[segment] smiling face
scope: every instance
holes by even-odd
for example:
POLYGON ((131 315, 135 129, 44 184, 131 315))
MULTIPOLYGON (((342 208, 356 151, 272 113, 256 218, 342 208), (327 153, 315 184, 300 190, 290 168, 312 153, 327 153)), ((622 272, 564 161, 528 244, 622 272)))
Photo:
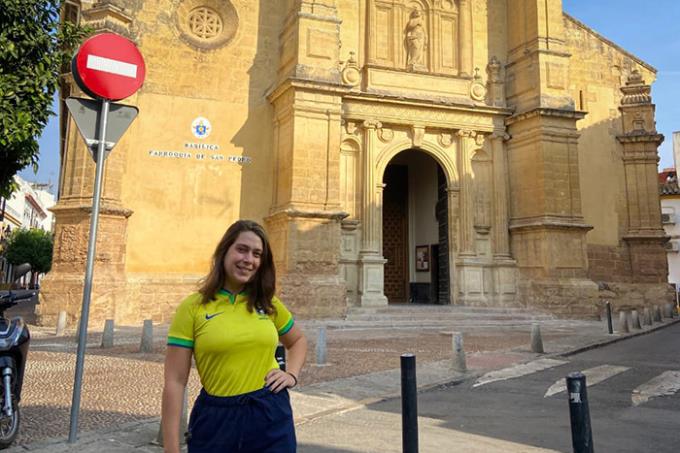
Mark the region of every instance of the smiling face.
POLYGON ((239 293, 248 282, 253 279, 260 266, 263 250, 263 244, 262 240, 258 235, 251 231, 243 231, 238 236, 235 241, 229 248, 224 258, 223 263, 226 277, 224 283, 224 288, 235 294, 239 293))

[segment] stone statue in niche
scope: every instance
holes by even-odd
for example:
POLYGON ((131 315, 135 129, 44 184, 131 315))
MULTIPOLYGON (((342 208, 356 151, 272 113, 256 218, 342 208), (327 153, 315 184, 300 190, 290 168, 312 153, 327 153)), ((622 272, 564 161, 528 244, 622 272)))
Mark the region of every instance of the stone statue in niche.
POLYGON ((423 23, 423 19, 421 11, 415 8, 411 13, 405 31, 405 45, 407 53, 407 69, 411 70, 424 67, 424 60, 425 48, 427 37, 423 23))

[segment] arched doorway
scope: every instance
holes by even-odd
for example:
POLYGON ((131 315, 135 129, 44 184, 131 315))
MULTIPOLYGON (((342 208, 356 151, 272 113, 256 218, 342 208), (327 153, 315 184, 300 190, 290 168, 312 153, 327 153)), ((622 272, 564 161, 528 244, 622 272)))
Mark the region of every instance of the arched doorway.
POLYGON ((415 303, 446 304, 450 303, 449 241, 447 183, 443 169, 429 154, 418 150, 412 149, 401 152, 391 159, 385 169, 383 177, 382 230, 382 252, 386 262, 384 268, 384 293, 390 304, 415 303))

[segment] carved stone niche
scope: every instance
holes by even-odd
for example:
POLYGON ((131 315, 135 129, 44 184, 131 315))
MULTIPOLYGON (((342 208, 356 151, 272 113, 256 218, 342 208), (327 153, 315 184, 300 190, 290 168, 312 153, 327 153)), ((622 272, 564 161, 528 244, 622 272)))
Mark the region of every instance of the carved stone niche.
POLYGON ((425 72, 470 77, 472 73, 472 50, 471 0, 368 0, 368 20, 366 25, 367 59, 368 66, 415 72, 425 72))
POLYGON ((175 21, 182 40, 193 47, 204 50, 212 50, 226 45, 232 41, 238 29, 239 19, 236 10, 230 0, 182 0, 175 13, 175 21))

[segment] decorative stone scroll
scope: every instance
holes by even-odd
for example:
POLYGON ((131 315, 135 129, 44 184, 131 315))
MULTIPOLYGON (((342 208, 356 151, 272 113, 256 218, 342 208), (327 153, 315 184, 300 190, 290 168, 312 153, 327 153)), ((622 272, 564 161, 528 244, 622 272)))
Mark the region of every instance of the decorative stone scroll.
POLYGON ((342 81, 346 84, 354 87, 360 84, 361 80, 361 74, 359 66, 355 56, 355 52, 350 50, 349 54, 349 58, 341 66, 342 81))

